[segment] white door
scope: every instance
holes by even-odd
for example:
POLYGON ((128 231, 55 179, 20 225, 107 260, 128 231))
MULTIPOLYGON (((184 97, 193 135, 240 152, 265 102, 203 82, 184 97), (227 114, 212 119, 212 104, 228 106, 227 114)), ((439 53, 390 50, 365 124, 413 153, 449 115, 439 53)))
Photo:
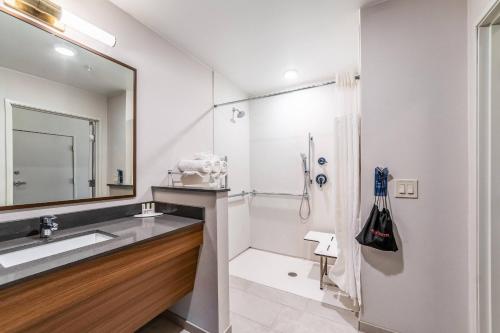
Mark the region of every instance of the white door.
POLYGON ((13 130, 13 171, 14 175, 13 180, 13 205, 23 204, 69 200, 74 198, 74 175, 73 152, 73 137, 43 133, 13 130))

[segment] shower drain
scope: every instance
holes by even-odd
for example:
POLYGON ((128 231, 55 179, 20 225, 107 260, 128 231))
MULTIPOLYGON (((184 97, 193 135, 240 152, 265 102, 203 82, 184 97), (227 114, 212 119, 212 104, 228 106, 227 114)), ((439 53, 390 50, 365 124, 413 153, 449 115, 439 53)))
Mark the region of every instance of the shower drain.
POLYGON ((290 272, 289 271, 288 276, 292 277, 296 277, 299 275, 295 272, 290 272))

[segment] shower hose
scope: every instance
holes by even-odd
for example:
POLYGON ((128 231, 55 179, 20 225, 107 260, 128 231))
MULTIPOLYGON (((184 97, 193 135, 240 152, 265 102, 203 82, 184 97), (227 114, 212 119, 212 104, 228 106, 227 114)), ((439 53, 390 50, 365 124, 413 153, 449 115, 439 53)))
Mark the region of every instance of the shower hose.
POLYGON ((308 180, 308 173, 304 171, 304 185, 303 190, 302 197, 299 210, 299 216, 304 222, 310 218, 311 212, 310 200, 308 190, 307 184, 308 180), (304 205, 306 209, 304 213, 304 205))

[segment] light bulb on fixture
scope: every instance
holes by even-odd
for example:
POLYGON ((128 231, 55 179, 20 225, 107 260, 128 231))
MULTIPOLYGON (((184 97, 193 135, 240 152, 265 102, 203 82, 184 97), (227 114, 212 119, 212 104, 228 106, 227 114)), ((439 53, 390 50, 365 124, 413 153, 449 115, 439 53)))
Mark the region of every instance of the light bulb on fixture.
POLYGON ((61 23, 78 31, 107 45, 111 47, 114 47, 116 43, 116 37, 92 24, 84 20, 68 11, 63 9, 60 21, 61 23))
POLYGON ((293 70, 287 70, 284 74, 284 78, 287 80, 296 80, 298 78, 298 74, 297 70, 293 70))
POLYGON ((57 46, 53 49, 60 54, 65 56, 72 57, 75 55, 75 52, 72 50, 65 47, 59 46, 57 46))

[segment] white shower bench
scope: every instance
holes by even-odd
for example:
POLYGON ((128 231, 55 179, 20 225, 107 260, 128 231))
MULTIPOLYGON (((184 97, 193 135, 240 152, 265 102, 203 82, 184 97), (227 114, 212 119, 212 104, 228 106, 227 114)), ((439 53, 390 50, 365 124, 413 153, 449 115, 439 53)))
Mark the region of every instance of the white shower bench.
POLYGON ((320 289, 323 290, 324 282, 324 277, 328 272, 328 258, 337 258, 338 256, 337 240, 336 239, 335 234, 315 231, 309 231, 304 238, 304 240, 309 241, 315 242, 319 243, 314 252, 314 254, 320 256, 320 289))

